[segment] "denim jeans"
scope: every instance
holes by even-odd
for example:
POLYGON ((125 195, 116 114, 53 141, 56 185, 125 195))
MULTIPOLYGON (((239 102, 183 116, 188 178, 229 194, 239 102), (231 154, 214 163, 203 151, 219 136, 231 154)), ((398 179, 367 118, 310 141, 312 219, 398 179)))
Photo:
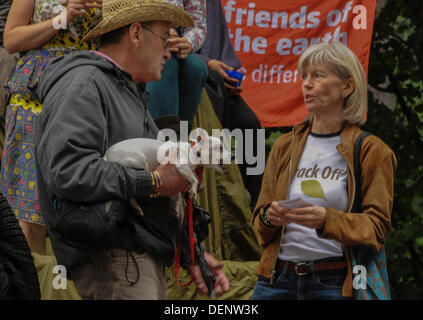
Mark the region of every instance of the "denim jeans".
POLYGON ((264 277, 259 276, 258 280, 254 289, 252 299, 255 300, 348 300, 351 299, 342 297, 342 287, 345 279, 347 270, 331 270, 316 272, 302 276, 296 275, 296 273, 288 270, 288 263, 284 269, 276 269, 275 280, 273 284, 270 284, 270 280, 264 277))
POLYGON ((208 75, 207 66, 199 56, 191 53, 186 59, 178 59, 173 55, 166 63, 162 74, 162 78, 158 81, 147 84, 146 88, 150 95, 149 101, 147 107, 153 118, 154 119, 169 116, 179 116, 182 120, 186 120, 192 122, 197 112, 203 88, 208 75))

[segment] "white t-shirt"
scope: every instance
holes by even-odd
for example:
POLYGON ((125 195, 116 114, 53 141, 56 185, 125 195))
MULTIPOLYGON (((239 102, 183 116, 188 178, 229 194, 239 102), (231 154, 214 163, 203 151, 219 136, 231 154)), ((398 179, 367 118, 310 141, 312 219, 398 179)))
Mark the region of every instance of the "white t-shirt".
MULTIPOLYGON (((340 210, 346 210, 348 205, 347 182, 347 169, 346 162, 336 148, 341 142, 339 134, 323 135, 319 135, 311 133, 307 139, 295 176, 291 184, 289 192, 288 199, 292 199, 301 198, 306 201, 315 205, 332 208, 340 210)), ((293 262, 308 261, 332 257, 344 256, 341 244, 334 240, 329 240, 318 237, 315 230, 295 223, 291 223, 285 226, 285 231, 282 238, 279 254, 279 259, 293 262)))

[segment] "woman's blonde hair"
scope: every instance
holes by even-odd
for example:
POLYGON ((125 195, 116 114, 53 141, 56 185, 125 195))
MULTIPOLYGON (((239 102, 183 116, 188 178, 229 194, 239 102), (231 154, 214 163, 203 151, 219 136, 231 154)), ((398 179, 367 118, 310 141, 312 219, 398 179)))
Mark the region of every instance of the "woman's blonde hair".
POLYGON ((344 101, 344 109, 343 114, 345 120, 351 123, 362 125, 366 122, 367 100, 367 80, 362 65, 354 53, 342 43, 336 42, 322 43, 313 45, 307 48, 298 60, 298 70, 301 75, 307 66, 316 66, 323 65, 329 68, 341 79, 347 79, 351 77, 353 81, 355 89, 344 101))

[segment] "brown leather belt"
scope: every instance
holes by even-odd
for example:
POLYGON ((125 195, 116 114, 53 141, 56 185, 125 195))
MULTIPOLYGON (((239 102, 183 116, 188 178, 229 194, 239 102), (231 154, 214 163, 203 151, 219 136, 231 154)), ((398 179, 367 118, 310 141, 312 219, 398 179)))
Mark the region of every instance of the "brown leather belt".
POLYGON ((316 272, 327 270, 341 270, 347 267, 345 260, 327 261, 320 261, 302 262, 296 263, 283 261, 278 259, 276 266, 283 269, 288 262, 288 270, 295 273, 300 276, 307 275, 316 272))

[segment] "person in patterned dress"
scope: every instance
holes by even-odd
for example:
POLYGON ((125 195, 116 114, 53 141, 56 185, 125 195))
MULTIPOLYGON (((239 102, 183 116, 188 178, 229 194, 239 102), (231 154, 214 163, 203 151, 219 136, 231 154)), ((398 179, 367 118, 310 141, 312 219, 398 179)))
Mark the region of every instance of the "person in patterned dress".
POLYGON ((34 140, 37 121, 42 108, 38 97, 39 91, 38 84, 41 73, 48 62, 61 55, 77 50, 95 49, 95 43, 90 44, 82 42, 83 36, 90 31, 101 18, 101 8, 102 0, 14 0, 10 9, 4 32, 4 46, 10 54, 19 52, 21 57, 11 74, 7 83, 6 88, 10 95, 10 99, 6 108, 6 133, 4 150, 2 156, 1 181, 1 189, 16 216, 29 244, 31 251, 42 255, 46 254, 45 227, 38 199, 37 182, 35 163, 35 149, 34 140))
POLYGON ((178 132, 179 126, 179 120, 185 120, 191 123, 195 117, 201 97, 201 94, 208 74, 207 67, 203 61, 198 56, 193 53, 200 49, 205 39, 207 30, 206 17, 206 0, 163 0, 184 9, 194 19, 194 27, 176 30, 171 28, 171 34, 172 38, 169 42, 169 47, 172 54, 171 59, 167 61, 160 80, 147 84, 147 90, 150 94, 150 98, 147 106, 156 123, 159 128, 171 128, 178 132))

